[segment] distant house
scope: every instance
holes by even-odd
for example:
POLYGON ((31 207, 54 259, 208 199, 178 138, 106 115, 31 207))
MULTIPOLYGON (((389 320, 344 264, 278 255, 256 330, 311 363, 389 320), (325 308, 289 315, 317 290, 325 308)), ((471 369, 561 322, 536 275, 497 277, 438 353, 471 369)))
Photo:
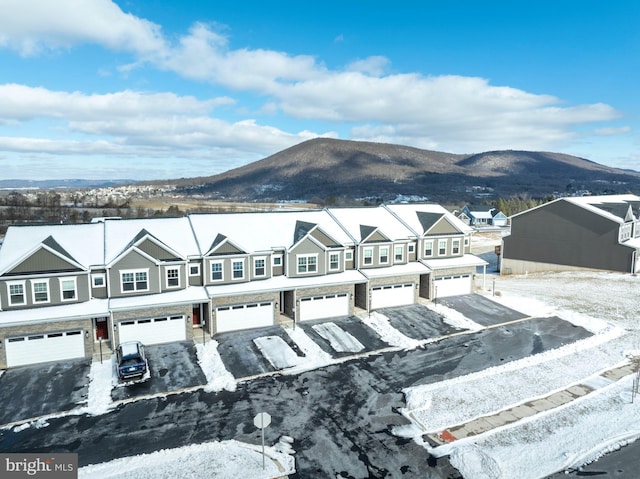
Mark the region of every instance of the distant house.
POLYGON ((461 220, 472 226, 506 226, 508 223, 508 218, 500 211, 490 205, 476 206, 465 205, 459 213, 458 216, 461 220))
POLYGON ((640 248, 640 197, 633 195, 575 197, 558 199, 512 216, 510 235, 504 237, 501 252, 501 274, 520 274, 528 272, 582 270, 603 270, 635 273, 640 272, 639 252, 640 248))

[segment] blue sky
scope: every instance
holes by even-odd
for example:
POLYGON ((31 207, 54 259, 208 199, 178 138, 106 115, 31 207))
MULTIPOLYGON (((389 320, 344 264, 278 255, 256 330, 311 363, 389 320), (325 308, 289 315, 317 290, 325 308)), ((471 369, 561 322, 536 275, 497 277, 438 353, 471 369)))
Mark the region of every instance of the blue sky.
POLYGON ((640 170, 640 28, 640 2, 626 1, 426 1, 221 2, 145 0, 0 0, 0 179, 26 178, 157 179, 212 175, 257 160, 316 136, 402 144, 453 153, 471 153, 501 149, 520 149, 565 152, 611 166, 640 170))

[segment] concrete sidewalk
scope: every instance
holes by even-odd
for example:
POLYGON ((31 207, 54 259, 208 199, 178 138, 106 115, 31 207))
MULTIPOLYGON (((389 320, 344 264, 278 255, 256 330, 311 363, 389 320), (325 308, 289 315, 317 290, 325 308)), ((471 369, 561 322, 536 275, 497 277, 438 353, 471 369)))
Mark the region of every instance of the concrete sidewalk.
POLYGON ((423 435, 423 439, 433 447, 441 446, 455 441, 484 433, 493 429, 513 423, 520 420, 571 402, 592 392, 597 389, 607 386, 628 375, 637 373, 637 368, 633 363, 628 363, 605 371, 597 376, 588 378, 580 383, 571 386, 543 397, 535 399, 495 413, 477 418, 466 423, 451 427, 439 433, 430 433, 423 435))

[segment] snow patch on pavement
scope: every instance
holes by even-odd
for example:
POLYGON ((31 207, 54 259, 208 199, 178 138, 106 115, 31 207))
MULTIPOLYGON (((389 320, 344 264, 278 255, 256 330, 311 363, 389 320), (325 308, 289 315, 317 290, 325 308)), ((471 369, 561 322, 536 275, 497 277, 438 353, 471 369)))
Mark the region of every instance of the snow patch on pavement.
POLYGON ((236 381, 232 374, 227 370, 223 362, 217 349, 219 343, 213 339, 204 344, 196 344, 196 352, 199 364, 207 380, 204 390, 210 392, 225 390, 232 391, 236 391, 236 381))
POLYGON ((112 406, 111 392, 115 375, 115 357, 112 355, 101 363, 97 361, 93 362, 88 376, 90 381, 89 385, 87 406, 84 412, 92 416, 104 414, 110 410, 112 406))
POLYGON ((337 352, 347 352, 358 353, 365 349, 365 346, 349 333, 341 328, 333 322, 328 322, 315 325, 312 327, 316 332, 330 343, 332 348, 337 352))
POLYGON ((78 471, 78 478, 95 479, 129 479, 133 477, 137 479, 173 479, 177 478, 206 479, 213 477, 224 479, 264 479, 284 476, 295 473, 295 461, 293 456, 286 452, 277 451, 282 447, 265 447, 265 469, 262 468, 263 458, 260 447, 232 440, 220 442, 212 442, 172 449, 161 450, 153 453, 118 459, 105 463, 81 467, 78 471))
POLYGON ((362 322, 375 331, 382 340, 391 346, 406 349, 414 349, 421 346, 422 342, 407 336, 403 334, 391 325, 388 317, 376 311, 361 317, 362 322))
POLYGON ((253 340, 258 349, 262 354, 276 370, 292 368, 303 363, 305 358, 298 356, 294 350, 279 336, 262 336, 253 340))
POLYGON ((485 328, 484 327, 468 318, 461 313, 440 303, 435 304, 433 303, 429 303, 424 305, 429 309, 444 317, 444 322, 455 328, 472 331, 478 331, 485 328))
POLYGON ((306 334, 302 328, 294 328, 286 326, 283 329, 291 339, 295 342, 305 355, 304 360, 297 366, 282 372, 290 374, 296 374, 300 372, 316 369, 328 365, 333 364, 337 362, 306 334))

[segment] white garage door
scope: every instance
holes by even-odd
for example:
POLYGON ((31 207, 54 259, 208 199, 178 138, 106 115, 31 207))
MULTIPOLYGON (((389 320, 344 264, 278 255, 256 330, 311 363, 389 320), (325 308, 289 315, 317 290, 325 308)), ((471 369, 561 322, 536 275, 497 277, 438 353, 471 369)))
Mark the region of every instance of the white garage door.
POLYGON ((5 345, 7 360, 7 366, 12 367, 50 361, 59 361, 85 357, 83 332, 81 330, 64 332, 33 335, 6 339, 5 345))
POLYGON ((469 294, 472 292, 471 283, 471 274, 463 274, 461 275, 455 275, 435 278, 434 283, 435 289, 434 296, 438 298, 458 295, 469 294))
POLYGON ((340 317, 349 315, 349 295, 346 293, 302 298, 300 304, 300 321, 306 321, 325 318, 340 317))
POLYGON ((247 329, 270 326, 274 324, 274 307, 272 302, 264 302, 262 303, 254 303, 220 307, 216 308, 216 333, 247 329))
POLYGON ((412 304, 414 303, 414 293, 415 287, 414 283, 406 284, 392 285, 384 286, 380 286, 372 288, 371 297, 371 309, 376 309, 388 307, 393 307, 412 304))
POLYGON ((186 340, 186 334, 185 317, 182 315, 150 319, 144 319, 125 321, 118 323, 120 343, 131 341, 139 341, 145 345, 149 345, 177 341, 182 341, 186 340))

